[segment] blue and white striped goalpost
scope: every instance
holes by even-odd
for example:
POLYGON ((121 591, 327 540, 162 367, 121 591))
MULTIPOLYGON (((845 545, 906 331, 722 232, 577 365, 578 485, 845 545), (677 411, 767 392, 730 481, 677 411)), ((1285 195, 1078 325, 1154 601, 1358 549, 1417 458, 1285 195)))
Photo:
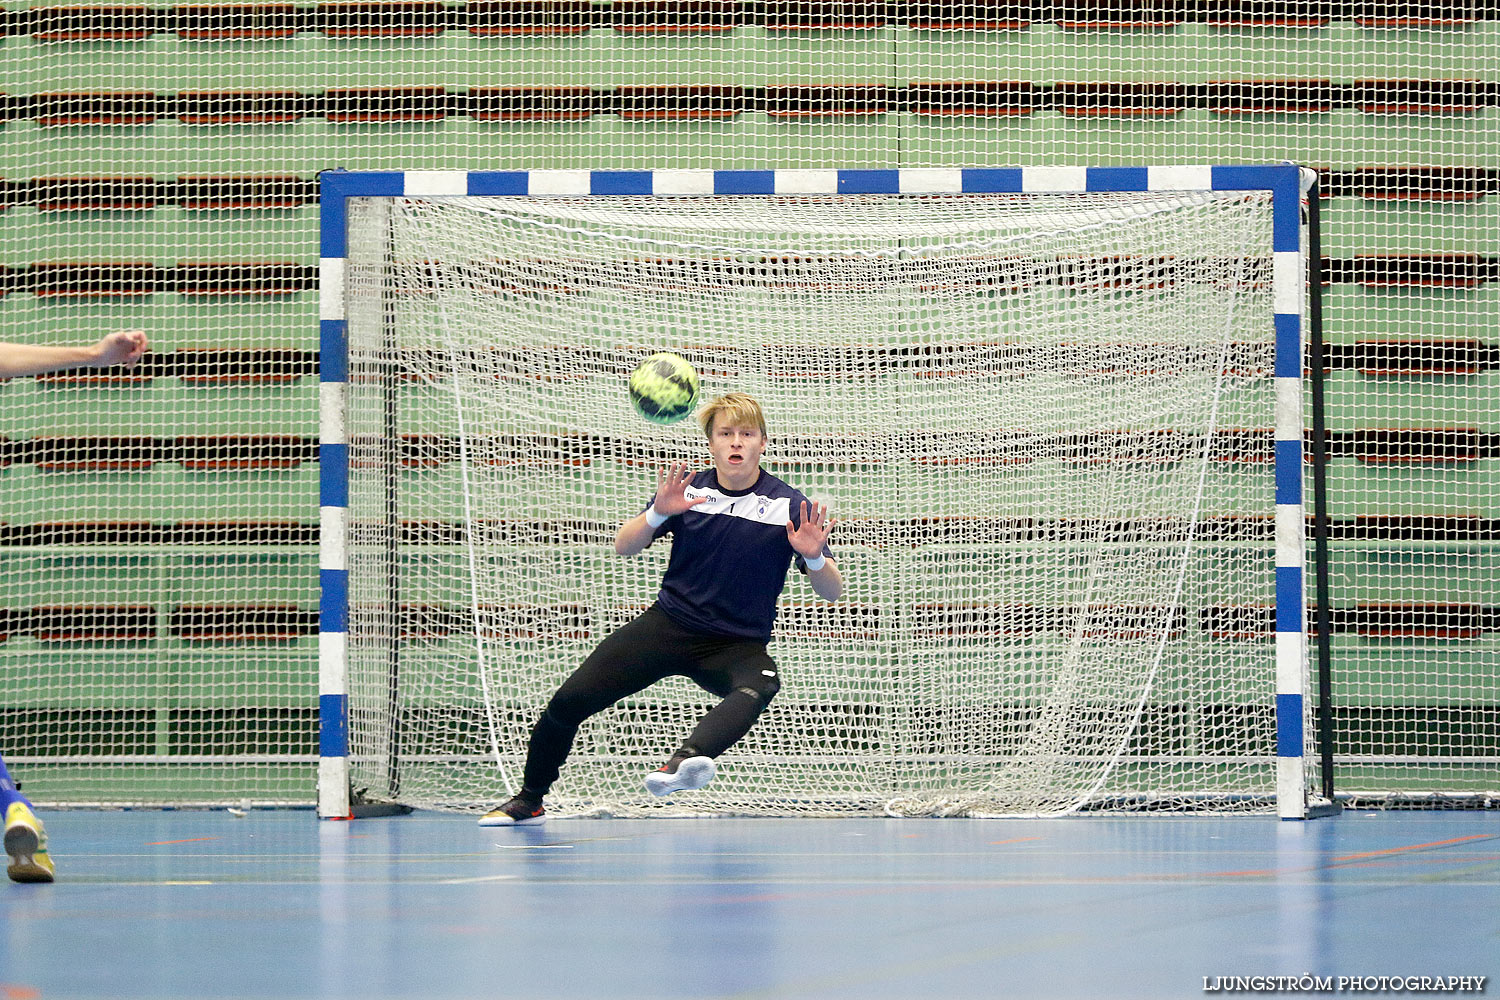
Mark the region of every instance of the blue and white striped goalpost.
POLYGON ((1302 200, 1315 175, 1292 164, 1233 166, 1052 167, 976 169, 735 170, 331 171, 321 174, 320 294, 320 598, 318 815, 326 819, 349 818, 353 813, 349 783, 348 654, 349 591, 346 546, 348 527, 349 461, 344 412, 348 365, 344 290, 347 199, 372 197, 702 195, 1040 193, 1265 190, 1273 201, 1275 380, 1275 711, 1277 742, 1277 814, 1285 820, 1309 816, 1305 753, 1306 669, 1302 383, 1305 287, 1302 200))

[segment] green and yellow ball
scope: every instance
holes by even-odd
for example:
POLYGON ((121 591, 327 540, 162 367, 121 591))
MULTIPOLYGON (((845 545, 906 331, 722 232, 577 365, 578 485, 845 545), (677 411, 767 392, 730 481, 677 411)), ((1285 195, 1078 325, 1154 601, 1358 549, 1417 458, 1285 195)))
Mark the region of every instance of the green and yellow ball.
POLYGON ((629 381, 629 393, 632 404, 638 414, 653 423, 668 424, 681 420, 691 414, 698 399, 700 386, 698 373, 688 361, 676 354, 664 352, 651 355, 631 375, 629 381))

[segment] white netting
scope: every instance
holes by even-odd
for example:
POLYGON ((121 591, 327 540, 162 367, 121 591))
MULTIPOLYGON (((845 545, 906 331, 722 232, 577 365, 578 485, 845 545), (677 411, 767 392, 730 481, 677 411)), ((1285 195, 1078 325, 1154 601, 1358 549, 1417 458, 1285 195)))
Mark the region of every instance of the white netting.
POLYGON ((552 800, 563 811, 1024 813, 1121 806, 1265 807, 1274 791, 1273 582, 1269 197, 1210 194, 738 198, 455 198, 357 202, 350 225, 352 515, 351 732, 357 786, 419 806, 472 807, 503 798, 518 774, 531 724, 551 693, 599 640, 654 599, 667 543, 629 561, 612 556, 612 531, 648 499, 657 466, 679 457, 702 465, 707 449, 690 423, 659 429, 632 415, 623 377, 647 352, 677 349, 699 365, 707 394, 741 388, 763 400, 771 425, 767 467, 831 506, 842 522, 832 541, 848 584, 844 601, 827 606, 798 578, 784 592, 773 653, 782 667, 784 690, 707 789, 680 802, 653 803, 640 784, 713 700, 683 679, 668 680, 586 723, 552 800))
MULTIPOLYGON (((318 750, 317 179, 321 170, 929 168, 1298 162, 1322 174, 1333 563, 1332 721, 1339 788, 1369 798, 1450 793, 1495 797, 1500 723, 1496 365, 1493 331, 1500 328, 1500 143, 1495 142, 1500 26, 1493 4, 1228 0, 1188 4, 1069 2, 858 4, 797 0, 735 3, 520 0, 516 2, 64 5, 5 0, 0 68, 0 341, 77 343, 132 326, 149 330, 155 350, 139 382, 16 379, 4 386, 0 524, 6 640, 0 646, 0 750, 37 802, 312 801, 318 750)), ((842 359, 856 373, 869 356, 853 348, 842 359)))

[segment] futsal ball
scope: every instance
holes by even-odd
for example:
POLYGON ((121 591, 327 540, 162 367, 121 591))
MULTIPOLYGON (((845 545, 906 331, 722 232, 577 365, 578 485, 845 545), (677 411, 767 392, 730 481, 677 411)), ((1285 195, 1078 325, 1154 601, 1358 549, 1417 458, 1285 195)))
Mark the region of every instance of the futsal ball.
POLYGON ((679 355, 664 352, 651 355, 631 374, 629 381, 629 392, 632 404, 637 413, 649 421, 661 424, 673 423, 690 415, 698 398, 700 385, 698 374, 691 364, 679 355))

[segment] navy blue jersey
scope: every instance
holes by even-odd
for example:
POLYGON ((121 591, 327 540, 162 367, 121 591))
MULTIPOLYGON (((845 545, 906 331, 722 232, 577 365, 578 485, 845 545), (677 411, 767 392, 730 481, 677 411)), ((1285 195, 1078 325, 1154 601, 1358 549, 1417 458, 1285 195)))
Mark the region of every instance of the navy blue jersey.
MULTIPOLYGON (((805 563, 787 541, 785 525, 790 521, 800 527, 803 494, 763 470, 752 488, 738 492, 720 488, 714 468, 696 474, 684 492, 688 499, 709 498, 688 511, 671 517, 653 531, 653 540, 671 532, 673 544, 658 599, 659 606, 679 625, 698 632, 769 640, 776 615, 776 605, 793 558, 805 573, 805 563)), ((825 544, 824 555, 832 555, 825 544)))

